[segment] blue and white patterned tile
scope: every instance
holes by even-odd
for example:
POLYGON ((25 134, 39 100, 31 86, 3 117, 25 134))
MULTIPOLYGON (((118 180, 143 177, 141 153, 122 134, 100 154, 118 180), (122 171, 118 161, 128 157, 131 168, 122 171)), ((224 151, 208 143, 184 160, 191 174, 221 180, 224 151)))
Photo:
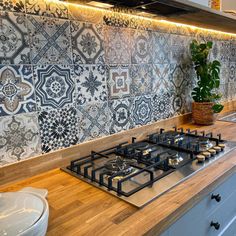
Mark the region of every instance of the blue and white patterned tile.
POLYGON ((147 64, 142 64, 140 65, 132 65, 130 71, 130 75, 132 80, 131 89, 133 95, 139 95, 149 93, 152 89, 153 71, 152 66, 147 64))
POLYGON ((64 3, 60 1, 48 0, 39 0, 41 1, 35 0, 25 0, 26 12, 26 13, 36 15, 52 17, 57 18, 63 18, 67 19, 68 17, 68 9, 67 4, 64 3))
POLYGON ((169 118, 171 115, 171 95, 167 92, 163 92, 165 93, 155 94, 153 97, 153 120, 156 121, 163 119, 169 118))
POLYGON ((113 27, 105 26, 104 29, 104 37, 105 57, 105 62, 108 64, 130 64, 131 57, 130 50, 130 29, 126 28, 113 27))
POLYGON ((77 144, 78 140, 78 122, 76 109, 72 106, 59 109, 53 109, 48 111, 44 111, 40 112, 38 117, 40 129, 40 133, 42 145, 42 149, 43 153, 45 153, 62 148, 69 147, 69 146, 77 144))
POLYGON ((158 94, 165 92, 170 90, 171 86, 170 77, 170 65, 168 64, 157 64, 153 65, 153 72, 152 89, 153 93, 158 94))
POLYGON ((72 66, 66 65, 39 65, 34 67, 34 72, 35 86, 37 106, 38 110, 44 110, 62 108, 67 105, 73 104, 75 100, 75 78, 72 66))
POLYGON ((12 115, 22 113, 28 112, 32 112, 36 110, 35 96, 34 92, 34 88, 32 76, 33 72, 32 71, 32 67, 28 65, 0 65, 0 116, 12 115))
POLYGON ((150 95, 147 95, 143 96, 138 96, 134 98, 132 106, 132 113, 131 117, 133 121, 136 126, 144 125, 152 122, 153 118, 153 111, 152 98, 150 95))
POLYGON ((131 30, 131 63, 133 64, 148 63, 152 63, 153 59, 152 60, 153 42, 152 34, 150 31, 136 30, 131 30))
POLYGON ((171 63, 180 63, 184 64, 189 63, 191 62, 191 58, 190 51, 189 47, 192 40, 190 37, 179 35, 171 35, 171 63))
POLYGON ((77 21, 72 21, 71 24, 72 44, 73 60, 74 64, 104 64, 104 57, 103 36, 103 29, 102 25, 92 24, 88 23, 84 23, 77 21))
POLYGON ((86 103, 97 102, 103 102, 107 101, 108 93, 106 78, 106 67, 103 65, 77 65, 74 67, 74 71, 76 76, 76 83, 77 103, 78 105, 82 105, 86 103))
POLYGON ((170 63, 171 55, 171 49, 170 51, 171 45, 171 39, 170 34, 157 32, 153 32, 153 52, 152 50, 153 56, 153 63, 160 64, 168 64, 170 63))
POLYGON ((0 19, 1 17, 0 25, 0 64, 30 64, 30 51, 28 34, 26 24, 26 19, 24 14, 1 12, 0 13, 0 19))
POLYGON ((79 106, 77 107, 79 126, 79 142, 82 142, 93 139, 108 135, 109 135, 110 119, 110 113, 107 102, 103 102, 105 103, 93 103, 83 106, 79 106))
POLYGON ((19 0, 1 0, 0 3, 0 11, 11 12, 16 12, 25 13, 25 1, 19 0))
POLYGON ((41 154, 41 146, 37 116, 35 113, 28 113, 26 114, 22 114, 14 116, 0 117, 0 166, 1 166, 16 162, 41 154))
POLYGON ((31 60, 32 64, 72 64, 71 40, 70 39, 70 25, 68 20, 64 20, 56 18, 52 18, 39 16, 27 16, 30 38, 31 56, 31 60))
POLYGON ((109 99, 117 99, 125 97, 129 97, 131 93, 130 89, 131 83, 131 79, 129 73, 129 65, 110 65, 108 68, 108 82, 109 99))
POLYGON ((111 134, 119 132, 123 130, 127 130, 133 128, 134 126, 133 121, 131 118, 132 99, 130 98, 123 98, 125 99, 120 99, 114 100, 109 102, 109 108, 111 112, 111 117, 110 132, 111 134))

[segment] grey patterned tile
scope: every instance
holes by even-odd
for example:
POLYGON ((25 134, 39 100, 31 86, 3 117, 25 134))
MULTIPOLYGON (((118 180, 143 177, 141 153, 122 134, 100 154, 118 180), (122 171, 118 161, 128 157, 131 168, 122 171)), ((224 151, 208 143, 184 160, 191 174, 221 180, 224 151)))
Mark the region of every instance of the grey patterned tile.
POLYGON ((230 50, 230 42, 226 41, 221 41, 220 44, 220 48, 221 62, 228 63, 230 60, 231 51, 230 50))
POLYGON ((70 37, 69 38, 70 32, 69 21, 55 18, 42 17, 34 16, 28 16, 28 21, 30 37, 31 55, 32 60, 32 64, 72 64, 72 61, 70 37))
POLYGON ((236 62, 236 41, 234 40, 232 40, 230 44, 230 62, 236 62))
POLYGON ((103 29, 102 25, 97 25, 88 23, 84 23, 77 21, 72 21, 71 24, 72 44, 73 60, 74 64, 79 64, 83 63, 86 64, 97 64, 99 63, 103 64, 104 62, 104 58, 103 37, 103 29))
POLYGON ((231 83, 233 82, 226 84, 228 85, 226 89, 227 89, 227 99, 228 101, 233 100, 236 98, 236 89, 235 82, 231 83))
POLYGON ((170 90, 171 85, 170 78, 170 65, 168 64, 157 64, 153 65, 153 72, 152 89, 155 94, 157 94, 162 93, 170 90))
POLYGON ((74 80, 75 78, 73 70, 73 66, 65 65, 39 65, 34 67, 35 88, 36 90, 36 99, 38 107, 38 110, 45 110, 55 108, 61 108, 66 105, 73 104, 75 99, 75 84, 74 80))
POLYGON ((152 90, 152 85, 153 73, 152 66, 148 64, 142 64, 140 65, 132 65, 130 71, 130 75, 132 80, 131 89, 133 95, 139 95, 143 94, 148 93, 152 90))
POLYGON ((170 75, 170 81, 172 88, 172 90, 177 92, 178 93, 182 93, 188 86, 190 82, 190 79, 188 75, 188 68, 190 68, 186 65, 178 64, 171 64, 170 67, 171 72, 170 75))
POLYGON ((189 47, 192 40, 190 37, 188 37, 180 35, 171 35, 171 63, 181 63, 183 64, 190 63, 190 57, 191 59, 189 47))
POLYGON ((228 73, 229 71, 228 76, 228 80, 231 84, 231 82, 236 82, 236 62, 230 62, 229 67, 228 73))
POLYGON ((78 122, 76 110, 74 107, 67 107, 60 109, 53 109, 49 111, 44 111, 40 112, 38 117, 40 129, 40 134, 42 142, 42 150, 44 153, 48 152, 73 145, 75 145, 78 141, 78 122))
POLYGON ((136 30, 131 30, 131 63, 133 64, 148 63, 152 63, 152 56, 153 44, 152 35, 150 31, 136 30))
POLYGON ((24 13, 25 11, 25 4, 24 0, 0 0, 0 11, 15 12, 19 12, 24 13))
POLYGON ((77 65, 74 67, 74 71, 77 77, 76 76, 77 99, 77 103, 78 105, 82 105, 86 103, 97 102, 102 102, 107 101, 107 96, 108 91, 107 90, 106 73, 106 69, 104 65, 77 65))
POLYGON ((220 73, 220 83, 228 83, 230 79, 230 76, 232 76, 232 72, 231 69, 233 69, 229 64, 229 62, 225 63, 227 62, 223 62, 222 64, 221 62, 220 73))
POLYGON ((22 113, 35 111, 36 107, 35 100, 34 88, 32 76, 32 70, 31 66, 27 65, 16 65, 8 66, 0 65, 0 116, 10 115, 22 113))
POLYGON ((155 32, 153 32, 153 62, 159 64, 170 63, 171 55, 171 49, 170 51, 171 45, 171 39, 170 34, 155 32))
POLYGON ((0 166, 12 163, 32 157, 41 154, 41 147, 37 117, 34 113, 29 113, 27 114, 22 114, 14 116, 0 117, 0 166))
POLYGON ((220 46, 220 42, 218 41, 214 41, 213 44, 212 51, 211 49, 210 55, 210 59, 213 60, 220 60, 220 56, 221 58, 220 53, 221 53, 220 50, 221 52, 220 46))
POLYGON ((26 13, 31 14, 44 16, 62 18, 68 18, 68 10, 67 5, 60 1, 56 1, 40 0, 41 1, 35 0, 25 0, 26 9, 26 13))
POLYGON ((110 118, 110 113, 109 111, 107 102, 103 102, 105 103, 92 103, 88 105, 84 106, 77 106, 79 125, 79 142, 83 142, 89 140, 107 135, 109 134, 110 118))
POLYGON ((0 19, 1 17, 0 26, 0 64, 30 64, 30 52, 28 34, 26 26, 25 15, 23 14, 0 12, 0 19))
POLYGON ((153 97, 153 120, 156 121, 160 120, 161 119, 165 119, 170 117, 171 115, 171 95, 168 93, 162 93, 158 94, 155 94, 153 97))
POLYGON ((228 83, 224 83, 226 84, 220 84, 219 91, 222 95, 221 100, 222 102, 227 101, 228 101, 229 94, 228 93, 228 83))
POLYGON ((133 122, 131 118, 131 114, 132 100, 131 98, 124 98, 126 99, 122 99, 114 100, 109 102, 109 106, 111 113, 111 117, 110 132, 111 134, 119 132, 123 130, 127 130, 133 128, 134 126, 133 122))
POLYGON ((104 34, 105 54, 105 62, 108 64, 129 64, 130 62, 130 30, 126 28, 112 27, 106 26, 104 30, 104 34))
POLYGON ((108 84, 109 98, 112 99, 116 99, 130 96, 131 92, 130 85, 131 87, 131 81, 129 71, 129 66, 127 65, 110 65, 108 68, 108 84))
POLYGON ((146 95, 144 96, 139 96, 135 97, 133 102, 132 109, 132 119, 134 123, 136 126, 148 124, 148 123, 152 122, 153 116, 153 110, 152 99, 150 95, 146 95))

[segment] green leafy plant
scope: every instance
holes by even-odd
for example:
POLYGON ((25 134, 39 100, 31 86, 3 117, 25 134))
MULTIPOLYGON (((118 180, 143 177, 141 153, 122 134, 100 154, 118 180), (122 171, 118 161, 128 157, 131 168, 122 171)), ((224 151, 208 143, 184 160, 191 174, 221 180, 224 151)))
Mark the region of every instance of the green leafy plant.
POLYGON ((203 43, 199 43, 197 40, 193 40, 190 45, 190 48, 192 59, 197 76, 197 86, 193 90, 192 97, 195 102, 212 102, 215 104, 211 107, 215 113, 221 112, 224 106, 218 102, 222 95, 216 91, 220 85, 220 67, 221 65, 219 61, 215 60, 211 62, 209 59, 209 53, 212 48, 213 44, 212 42, 203 43))

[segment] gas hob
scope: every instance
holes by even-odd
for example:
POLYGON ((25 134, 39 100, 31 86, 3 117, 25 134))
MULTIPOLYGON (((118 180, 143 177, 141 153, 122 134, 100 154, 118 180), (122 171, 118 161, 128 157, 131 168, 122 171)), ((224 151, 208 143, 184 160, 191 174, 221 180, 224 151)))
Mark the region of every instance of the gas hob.
POLYGON ((144 140, 138 141, 133 137, 130 143, 126 142, 99 152, 92 151, 90 155, 71 161, 70 165, 61 169, 74 176, 116 196, 138 207, 142 207, 173 187, 191 176, 198 171, 204 168, 224 155, 236 147, 236 143, 222 140, 220 133, 214 138, 212 133, 198 132, 195 130, 192 131, 189 129, 185 131, 181 128, 177 129, 176 127, 172 130, 166 131, 162 128, 157 132, 150 135, 144 140))

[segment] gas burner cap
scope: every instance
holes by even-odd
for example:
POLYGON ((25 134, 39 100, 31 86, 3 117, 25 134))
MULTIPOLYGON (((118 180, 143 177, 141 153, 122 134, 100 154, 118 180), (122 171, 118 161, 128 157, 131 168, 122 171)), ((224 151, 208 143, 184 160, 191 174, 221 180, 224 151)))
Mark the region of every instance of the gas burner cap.
POLYGON ((145 149, 149 147, 149 143, 145 142, 138 142, 131 144, 131 147, 137 149, 141 149, 141 150, 145 149))
POLYGON ((106 162, 104 166, 106 171, 108 175, 112 175, 120 173, 118 174, 121 176, 125 176, 133 172, 134 170, 134 168, 130 165, 135 162, 128 160, 126 160, 119 156, 117 156, 116 159, 111 160, 107 162, 106 162))
POLYGON ((182 156, 181 155, 180 156, 178 152, 174 151, 171 151, 167 154, 171 155, 169 157, 169 165, 173 165, 173 166, 177 165, 184 160, 182 156))

